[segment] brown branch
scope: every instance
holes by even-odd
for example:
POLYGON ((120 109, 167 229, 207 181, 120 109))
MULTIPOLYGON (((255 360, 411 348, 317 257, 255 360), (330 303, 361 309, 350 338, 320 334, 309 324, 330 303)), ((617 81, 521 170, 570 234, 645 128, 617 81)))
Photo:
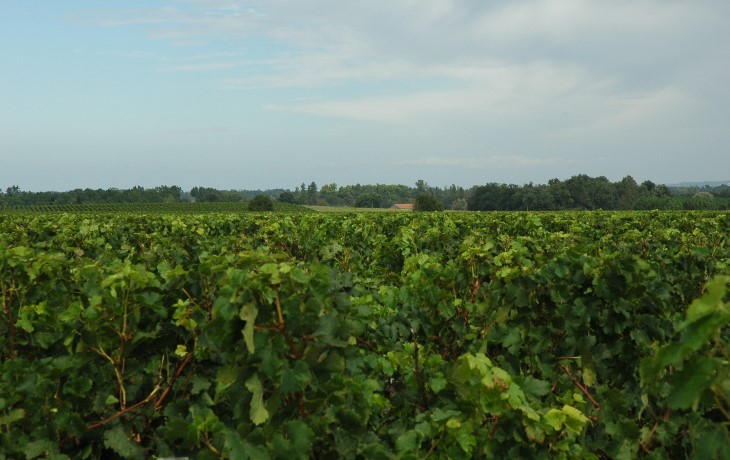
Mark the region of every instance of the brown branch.
POLYGON ((648 444, 655 433, 658 427, 659 423, 658 419, 654 425, 652 429, 645 440, 641 443, 642 448, 645 452, 649 453, 648 447, 647 449, 648 444))
POLYGON ((222 452, 212 445, 212 443, 205 436, 201 438, 201 440, 205 446, 206 445, 211 452, 218 457, 222 457, 222 452))
POLYGON ((478 291, 481 286, 481 280, 477 278, 474 282, 473 284, 471 293, 470 298, 470 302, 473 303, 475 302, 478 291))
POLYGON ((423 458, 426 459, 435 451, 435 449, 445 436, 446 432, 442 432, 440 437, 434 442, 432 444, 429 450, 423 458))
POLYGON ((164 400, 165 400, 174 384, 180 376, 188 363, 189 363, 193 356, 191 351, 186 357, 182 363, 178 366, 172 380, 168 385, 160 396, 157 400, 155 404, 155 410, 158 411, 162 408, 164 400))
POLYGON ((145 399, 116 413, 108 418, 98 422, 93 423, 87 426, 88 431, 107 424, 114 420, 131 411, 151 401, 156 393, 159 391, 159 384, 145 399))
POLYGON ((582 391, 599 412, 601 408, 600 405, 592 396, 586 387, 582 385, 579 381, 572 376, 568 369, 564 366, 560 366, 562 371, 563 371, 574 384, 578 388, 582 391))
POLYGON ((500 416, 498 415, 494 417, 494 423, 490 432, 490 438, 493 438, 497 428, 498 424, 500 420, 500 416))
POLYGON ((420 371, 419 364, 419 360, 418 345, 416 339, 415 331, 411 329, 412 338, 414 346, 414 363, 415 369, 414 369, 418 385, 420 400, 428 408, 428 400, 427 395, 425 391, 425 385, 420 371))
POLYGON ((187 296, 190 301, 194 306, 199 307, 198 303, 197 303, 189 292, 184 288, 182 288, 182 290, 187 296))
POLYGON ((3 306, 5 314, 7 318, 8 324, 10 331, 10 352, 9 356, 14 356, 15 344, 17 332, 11 308, 12 304, 14 290, 11 288, 8 289, 8 297, 6 300, 5 296, 6 290, 4 285, 2 285, 3 302, 3 306))
POLYGON ((303 393, 299 392, 297 396, 297 401, 300 414, 303 419, 307 419, 309 415, 308 414, 304 406, 304 397, 303 393))
POLYGON ((293 341, 287 331, 286 326, 283 315, 280 298, 279 298, 278 293, 275 298, 275 303, 277 311, 279 322, 279 329, 281 333, 284 337, 289 347, 290 354, 295 357, 297 356, 293 341))
POLYGON ((280 299, 278 295, 278 293, 275 298, 275 303, 277 311, 279 323, 280 327, 285 330, 285 325, 281 304, 280 299))

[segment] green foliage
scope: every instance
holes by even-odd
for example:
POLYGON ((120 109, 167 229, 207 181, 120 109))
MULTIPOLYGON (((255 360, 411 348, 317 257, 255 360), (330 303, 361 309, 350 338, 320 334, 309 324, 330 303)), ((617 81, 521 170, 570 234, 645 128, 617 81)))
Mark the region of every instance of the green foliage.
POLYGON ((381 197, 374 193, 366 193, 359 196, 354 202, 354 206, 360 208, 375 208, 380 207, 381 203, 381 197))
POLYGON ((431 195, 425 194, 417 197, 414 203, 414 211, 443 211, 443 204, 431 195))
POLYGON ((679 340, 661 347, 654 356, 643 359, 640 367, 642 383, 648 389, 651 396, 657 399, 656 403, 668 406, 666 414, 676 410, 681 414, 689 409, 702 417, 687 417, 688 428, 692 435, 692 443, 698 458, 726 458, 730 457, 730 372, 730 276, 718 275, 707 284, 705 293, 688 307, 685 320, 677 325, 677 330, 680 334, 679 340), (711 439, 714 446, 713 451, 708 451, 707 441, 711 439))
POLYGON ((258 195, 249 202, 248 209, 250 211, 274 211, 274 205, 272 200, 269 196, 263 195, 258 195))
POLYGON ((444 213, 324 214, 186 213, 54 214, 0 213, 0 452, 8 458, 132 458, 179 456, 202 458, 681 458, 721 458, 726 455, 727 339, 727 277, 707 281, 728 271, 730 218, 727 213, 444 213))

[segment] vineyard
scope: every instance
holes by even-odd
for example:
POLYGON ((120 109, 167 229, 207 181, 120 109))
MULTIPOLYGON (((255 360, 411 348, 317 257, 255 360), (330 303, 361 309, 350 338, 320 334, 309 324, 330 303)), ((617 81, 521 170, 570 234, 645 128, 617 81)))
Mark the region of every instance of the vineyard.
POLYGON ((730 458, 730 214, 721 212, 403 213, 240 213, 225 209, 200 213, 116 212, 0 212, 0 458, 150 458, 177 456, 201 459, 334 458, 730 458))
MULTIPOLYGON (((49 204, 14 206, 0 206, 0 213, 132 213, 186 213, 190 214, 211 213, 230 213, 245 212, 249 210, 249 202, 171 202, 169 203, 100 203, 78 204, 49 204)), ((274 211, 293 212, 312 212, 308 208, 291 204, 276 202, 274 211)))

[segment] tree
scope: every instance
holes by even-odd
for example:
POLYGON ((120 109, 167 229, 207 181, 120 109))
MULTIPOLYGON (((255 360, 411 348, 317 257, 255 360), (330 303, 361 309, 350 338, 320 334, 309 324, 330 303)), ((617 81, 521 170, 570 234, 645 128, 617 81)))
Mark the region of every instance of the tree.
POLYGON ((502 195, 499 184, 495 183, 489 183, 485 185, 473 187, 467 199, 468 209, 478 211, 498 210, 502 195))
POLYGON ((317 204, 318 194, 318 189, 316 184, 313 180, 307 188, 307 203, 311 205, 315 205, 317 204))
POLYGON ((274 207, 273 202, 269 196, 265 195, 257 195, 249 202, 248 209, 250 211, 273 211, 274 207))
POLYGON ((381 200, 380 196, 374 193, 366 193, 361 195, 356 199, 354 203, 355 207, 364 208, 375 208, 380 207, 381 200))
POLYGON ((11 186, 6 188, 6 195, 11 198, 15 195, 17 195, 20 191, 20 190, 19 186, 15 185, 11 186))
POLYGON ((295 202, 295 198, 294 194, 290 191, 286 191, 282 192, 279 196, 279 201, 285 203, 293 203, 295 202))
POLYGON ((424 194, 418 196, 415 201, 414 206, 414 211, 443 211, 443 204, 431 195, 424 194))
POLYGON ((629 210, 634 209, 635 204, 639 197, 641 192, 641 189, 634 179, 630 175, 624 177, 620 182, 616 184, 617 198, 617 202, 616 209, 629 210))
POLYGON ((455 210, 464 211, 468 209, 467 199, 463 198, 457 198, 451 202, 450 208, 451 210, 455 210))
POLYGON ((555 207, 557 209, 571 209, 573 206, 573 200, 569 190, 565 183, 556 178, 548 181, 548 189, 555 207))

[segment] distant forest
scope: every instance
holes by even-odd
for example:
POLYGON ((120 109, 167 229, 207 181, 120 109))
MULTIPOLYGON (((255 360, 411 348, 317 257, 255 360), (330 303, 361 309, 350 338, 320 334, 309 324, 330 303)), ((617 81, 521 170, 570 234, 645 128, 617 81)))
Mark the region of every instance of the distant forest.
POLYGON ((429 195, 442 204, 444 209, 459 210, 535 210, 669 210, 730 210, 730 184, 670 187, 646 180, 639 185, 630 175, 620 181, 611 183, 606 177, 591 177, 580 174, 566 180, 552 179, 546 184, 526 184, 522 185, 491 183, 465 188, 459 186, 435 187, 420 179, 414 186, 377 184, 337 186, 333 183, 318 187, 315 182, 301 184, 294 189, 244 190, 223 190, 207 187, 194 187, 188 192, 177 186, 160 186, 153 188, 134 187, 130 189, 78 189, 62 192, 34 192, 21 190, 19 186, 11 186, 0 192, 0 207, 16 207, 60 204, 194 202, 227 202, 248 201, 259 195, 266 195, 282 202, 306 205, 359 207, 364 208, 387 208, 399 203, 413 203, 420 196, 429 195))

